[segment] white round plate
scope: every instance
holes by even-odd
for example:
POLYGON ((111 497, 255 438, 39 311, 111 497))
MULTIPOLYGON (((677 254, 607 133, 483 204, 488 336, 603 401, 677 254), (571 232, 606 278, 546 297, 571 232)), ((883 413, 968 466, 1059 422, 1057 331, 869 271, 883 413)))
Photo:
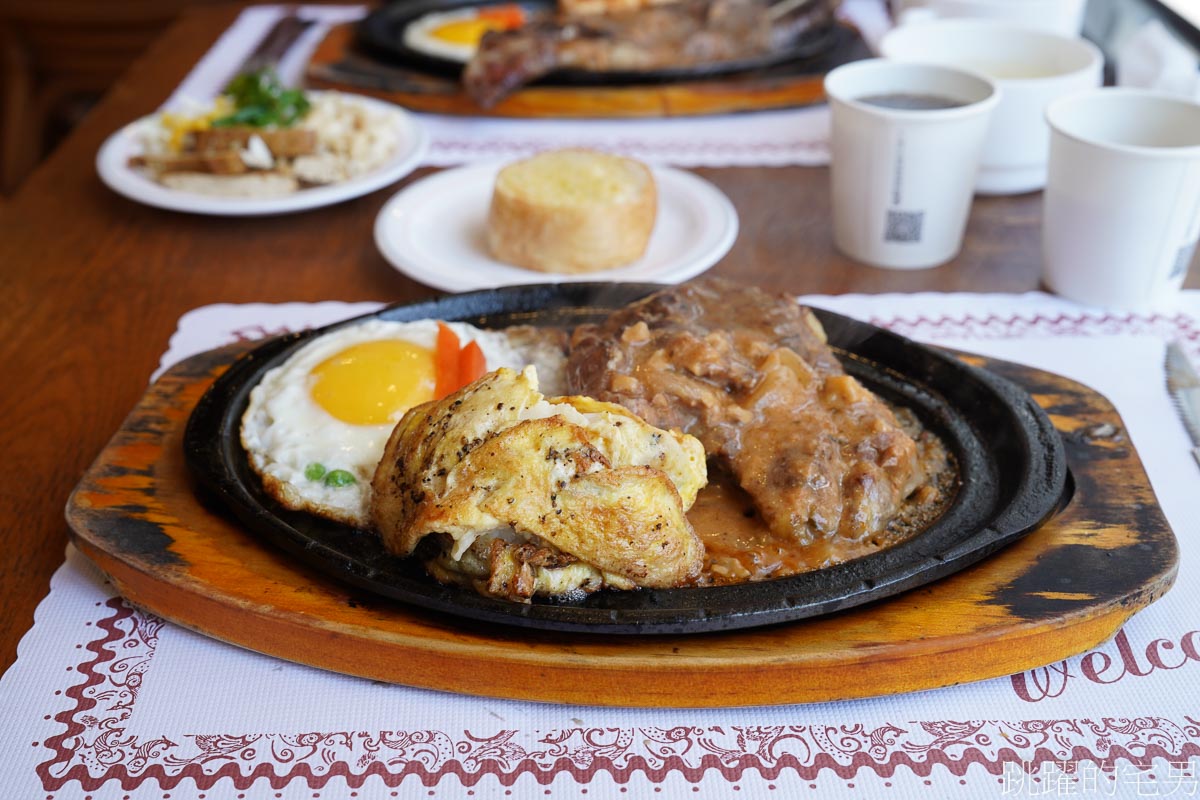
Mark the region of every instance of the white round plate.
POLYGON ((678 283, 707 270, 730 250, 738 231, 737 213, 728 198, 709 182, 689 172, 666 167, 652 167, 658 191, 658 208, 655 226, 644 257, 632 264, 621 268, 575 275, 553 274, 527 270, 500 262, 491 257, 486 242, 486 223, 495 177, 505 162, 460 167, 434 174, 402 189, 384 205, 375 221, 375 242, 384 256, 398 271, 426 285, 451 292, 533 283, 595 281, 618 281, 678 283))
POLYGON ((128 165, 129 158, 140 153, 142 148, 139 132, 147 125, 153 124, 153 116, 142 118, 122 128, 109 137, 98 152, 96 166, 101 179, 113 190, 135 201, 164 209, 208 215, 241 216, 284 214, 334 204, 370 193, 398 181, 418 166, 428 147, 428 135, 413 115, 396 105, 364 96, 355 96, 353 100, 392 115, 400 134, 399 146, 391 158, 375 170, 353 179, 330 185, 302 189, 292 194, 270 198, 227 198, 191 193, 168 188, 128 165))

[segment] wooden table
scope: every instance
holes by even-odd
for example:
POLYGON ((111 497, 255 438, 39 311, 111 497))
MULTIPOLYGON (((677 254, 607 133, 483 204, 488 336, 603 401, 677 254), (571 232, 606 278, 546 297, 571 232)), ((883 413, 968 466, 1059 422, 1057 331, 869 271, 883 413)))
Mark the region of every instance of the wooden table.
MULTIPOLYGON (((235 7, 209 7, 184 16, 141 58, 62 146, 0 211, 0 257, 5 283, 0 302, 0 384, 4 387, 0 448, 9 477, 0 483, 0 609, 0 672, 15 660, 18 641, 31 626, 36 605, 47 594, 49 577, 62 562, 67 533, 62 510, 71 489, 143 393, 181 314, 209 303, 343 300, 412 301, 435 293, 392 270, 371 241, 374 216, 396 186, 338 206, 278 218, 228 219, 181 215, 142 206, 111 193, 98 179, 92 162, 103 139, 127 121, 155 110, 238 13, 235 7)), ((976 200, 962 256, 941 268, 912 272, 879 270, 849 262, 831 247, 827 170, 812 168, 698 169, 730 196, 741 216, 741 233, 732 251, 712 272, 795 293, 958 291, 1017 292, 1038 289, 1040 194, 976 200)), ((1200 277, 1193 272, 1188 286, 1200 286, 1200 277)))

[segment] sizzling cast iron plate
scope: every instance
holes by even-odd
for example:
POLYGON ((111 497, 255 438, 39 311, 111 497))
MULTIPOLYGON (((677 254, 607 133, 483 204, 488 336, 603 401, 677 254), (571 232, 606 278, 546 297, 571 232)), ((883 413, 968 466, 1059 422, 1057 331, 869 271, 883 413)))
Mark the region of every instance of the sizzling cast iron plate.
MULTIPOLYGON (((268 341, 234 363, 203 396, 189 419, 184 441, 186 461, 203 486, 212 491, 247 528, 323 572, 360 587, 420 607, 474 620, 552 630, 614 634, 654 634, 707 632, 765 625, 820 615, 887 597, 959 571, 1031 531, 1056 511, 1067 487, 1067 467, 1062 443, 1045 414, 1023 390, 1004 379, 874 326, 818 309, 817 313, 848 372, 884 398, 912 408, 928 428, 939 434, 959 462, 961 486, 953 503, 929 529, 891 548, 836 566, 773 581, 717 587, 594 593, 576 604, 541 601, 524 605, 436 583, 415 560, 388 555, 375 535, 280 507, 261 487, 240 443, 240 423, 250 392, 266 371, 282 362, 297 346, 321 332, 349 325, 352 321, 268 341)), ((662 287, 648 284, 570 283, 512 287, 450 296, 411 305, 390 307, 368 317, 402 321, 425 319, 460 320, 491 329, 522 324, 569 327, 598 318, 662 287)))
MULTIPOLYGON (((582 85, 613 85, 657 83, 730 74, 818 56, 830 50, 843 37, 844 29, 834 24, 801 35, 791 48, 750 58, 681 67, 636 71, 594 71, 579 69, 560 69, 534 82, 539 85, 577 86, 582 85)), ((457 78, 466 65, 462 62, 410 48, 403 41, 407 26, 429 13, 506 4, 505 0, 403 0, 389 3, 371 12, 356 26, 357 42, 374 56, 404 65, 457 78)), ((555 8, 554 0, 523 0, 517 3, 529 13, 544 13, 555 8)))

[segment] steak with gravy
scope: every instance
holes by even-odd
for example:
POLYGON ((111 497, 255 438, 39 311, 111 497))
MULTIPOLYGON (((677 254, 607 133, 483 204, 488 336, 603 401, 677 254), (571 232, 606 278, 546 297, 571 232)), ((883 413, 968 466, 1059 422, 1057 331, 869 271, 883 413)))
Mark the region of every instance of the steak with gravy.
POLYGON ((865 542, 880 534, 908 501, 932 502, 939 493, 928 481, 946 465, 944 450, 906 432, 893 410, 843 370, 814 314, 792 298, 714 278, 667 289, 617 311, 600 324, 581 326, 572 336, 566 374, 569 391, 620 404, 659 428, 676 428, 699 438, 713 467, 727 470, 750 497, 770 532, 803 545, 831 537, 865 542))
POLYGON ((670 70, 756 59, 777 52, 792 52, 803 42, 824 42, 834 22, 835 0, 781 0, 772 4, 762 0, 682 0, 667 4, 601 14, 559 14, 552 17, 534 18, 518 29, 487 32, 463 73, 464 88, 482 107, 489 108, 520 87, 563 68, 599 73, 670 70))

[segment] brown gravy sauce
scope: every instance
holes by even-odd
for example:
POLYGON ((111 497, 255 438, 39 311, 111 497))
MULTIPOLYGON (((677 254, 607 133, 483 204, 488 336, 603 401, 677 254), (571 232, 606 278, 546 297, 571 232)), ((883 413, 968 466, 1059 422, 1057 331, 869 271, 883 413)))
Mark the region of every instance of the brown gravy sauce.
POLYGON ((699 584, 718 585, 766 580, 821 568, 859 555, 860 545, 846 541, 847 548, 839 548, 829 538, 804 546, 774 535, 761 520, 750 498, 728 474, 712 472, 707 486, 701 490, 687 516, 706 548, 705 564, 699 584))
POLYGON ((757 513, 752 500, 729 473, 710 468, 708 485, 701 490, 687 516, 706 549, 705 564, 697 585, 725 585, 774 579, 828 567, 887 549, 923 531, 941 515, 953 500, 958 483, 957 470, 941 442, 931 434, 922 430, 914 415, 906 409, 895 409, 900 423, 918 442, 930 478, 904 505, 900 513, 881 531, 858 540, 832 536, 806 544, 772 533, 757 513))

